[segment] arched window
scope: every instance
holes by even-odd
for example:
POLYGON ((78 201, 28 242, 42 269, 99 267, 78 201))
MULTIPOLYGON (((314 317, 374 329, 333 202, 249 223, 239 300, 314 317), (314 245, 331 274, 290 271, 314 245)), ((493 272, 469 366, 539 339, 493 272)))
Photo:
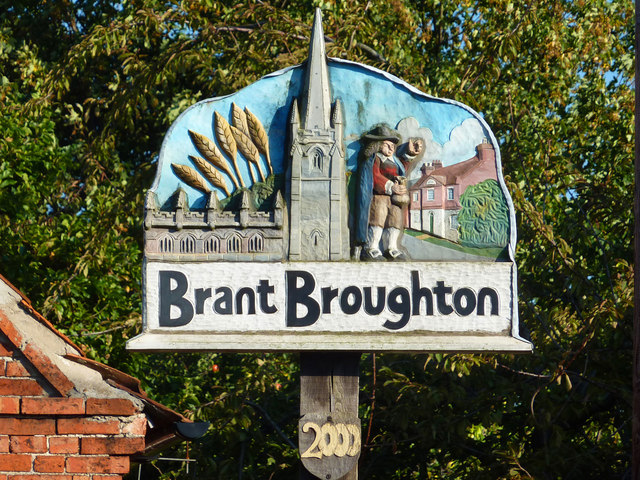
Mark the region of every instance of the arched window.
POLYGON ((260 252, 264 251, 264 239, 262 235, 258 233, 249 238, 248 245, 248 251, 253 253, 260 252))
POLYGON ((173 247, 174 242, 172 237, 168 235, 161 237, 158 242, 159 250, 160 253, 173 253, 174 248, 173 247))
POLYGON ((185 235, 180 241, 180 253, 189 253, 187 254, 195 253, 196 249, 195 248, 195 243, 196 243, 195 239, 193 235, 185 235))
POLYGON ((315 169, 322 170, 323 166, 323 152, 319 148, 315 148, 312 152, 311 159, 312 157, 312 167, 315 169))
POLYGON ((317 229, 315 229, 311 232, 310 236, 311 244, 313 247, 317 247, 321 243, 324 236, 322 232, 317 229))
POLYGON ((220 249, 220 242, 219 238, 215 236, 212 236, 204 240, 203 249, 205 254, 219 253, 220 249))
POLYGON ((242 239, 241 239, 240 235, 234 233, 230 235, 227 239, 227 252, 230 253, 237 253, 241 252, 242 239))

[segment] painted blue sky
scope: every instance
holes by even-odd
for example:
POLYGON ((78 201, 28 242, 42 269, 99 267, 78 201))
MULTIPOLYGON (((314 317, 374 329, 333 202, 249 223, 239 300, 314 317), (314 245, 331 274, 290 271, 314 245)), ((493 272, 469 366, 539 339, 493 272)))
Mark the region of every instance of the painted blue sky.
MULTIPOLYGON (((378 123, 386 123, 395 128, 402 118, 415 117, 420 127, 430 131, 434 146, 425 158, 439 157, 446 166, 475 156, 475 146, 484 135, 497 145, 487 125, 477 113, 460 103, 430 97, 389 74, 363 65, 342 61, 330 60, 329 71, 333 101, 338 98, 342 101, 345 127, 345 144, 349 170, 355 169, 360 136, 378 123)), ((191 208, 204 207, 204 194, 184 184, 171 170, 171 163, 193 166, 188 155, 199 155, 188 134, 189 129, 215 140, 213 118, 216 110, 231 122, 231 103, 242 108, 246 107, 261 120, 269 136, 271 158, 275 172, 284 172, 289 112, 293 98, 299 95, 304 68, 297 66, 270 75, 229 96, 204 100, 189 108, 179 116, 166 135, 161 149, 156 177, 152 188, 162 206, 179 186, 186 190, 191 208)), ((239 159, 240 169, 246 184, 251 183, 245 162, 239 159)), ((218 191, 219 198, 223 198, 224 192, 218 191)), ((266 172, 266 164, 261 167, 266 172)))

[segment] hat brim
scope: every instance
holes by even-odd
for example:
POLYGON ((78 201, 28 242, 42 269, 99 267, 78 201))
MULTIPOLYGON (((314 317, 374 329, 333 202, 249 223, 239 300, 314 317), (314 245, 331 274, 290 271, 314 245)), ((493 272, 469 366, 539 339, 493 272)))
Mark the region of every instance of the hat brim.
POLYGON ((375 141, 390 141, 394 143, 394 144, 398 144, 400 142, 401 138, 396 136, 390 136, 366 134, 362 136, 365 139, 375 141))

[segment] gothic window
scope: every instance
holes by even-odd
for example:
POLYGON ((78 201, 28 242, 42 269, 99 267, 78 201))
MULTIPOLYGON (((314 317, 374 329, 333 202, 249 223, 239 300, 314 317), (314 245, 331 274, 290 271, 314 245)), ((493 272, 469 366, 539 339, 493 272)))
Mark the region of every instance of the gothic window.
POLYGON ((241 239, 240 235, 234 233, 230 235, 227 239, 227 252, 230 253, 237 253, 241 252, 242 239, 241 239))
POLYGON ((313 150, 311 154, 312 164, 313 169, 323 170, 323 154, 322 150, 321 150, 317 148, 313 150))
POLYGON ((167 235, 162 237, 161 237, 158 242, 159 250, 160 253, 172 253, 173 251, 173 239, 171 236, 167 235))
POLYGON ((220 251, 220 242, 219 238, 215 236, 212 236, 204 240, 204 246, 203 244, 205 254, 215 253, 219 253, 220 251))
POLYGON ((321 244, 322 240, 324 236, 319 230, 315 229, 311 232, 310 236, 311 244, 314 248, 321 244))
POLYGON ((249 252, 255 253, 256 252, 262 252, 264 249, 264 239, 262 235, 257 233, 249 238, 248 247, 249 252))
POLYGON ((195 248, 195 240, 194 236, 190 235, 185 235, 180 241, 180 253, 195 253, 196 249, 195 248))

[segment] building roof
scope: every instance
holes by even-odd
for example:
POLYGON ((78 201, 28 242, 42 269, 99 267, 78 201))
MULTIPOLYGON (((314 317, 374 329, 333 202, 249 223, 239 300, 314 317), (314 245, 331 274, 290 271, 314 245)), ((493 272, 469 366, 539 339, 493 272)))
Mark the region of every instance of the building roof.
MULTIPOLYGON (((134 409, 145 414, 152 428, 148 428, 145 440, 145 451, 156 450, 169 443, 179 439, 175 426, 176 422, 192 422, 180 414, 150 399, 141 388, 139 380, 114 368, 87 358, 82 349, 63 334, 35 310, 29 299, 0 274, 0 341, 4 343, 8 342, 12 350, 20 352, 26 360, 44 380, 43 389, 47 396, 88 399, 125 400, 132 403, 134 409)), ((14 395, 22 395, 18 390, 14 395)))
POLYGON ((470 172, 475 168, 482 163, 478 156, 471 157, 471 159, 452 165, 435 169, 422 176, 410 189, 415 190, 421 188, 429 178, 434 178, 439 184, 450 185, 458 183, 458 178, 470 172))

